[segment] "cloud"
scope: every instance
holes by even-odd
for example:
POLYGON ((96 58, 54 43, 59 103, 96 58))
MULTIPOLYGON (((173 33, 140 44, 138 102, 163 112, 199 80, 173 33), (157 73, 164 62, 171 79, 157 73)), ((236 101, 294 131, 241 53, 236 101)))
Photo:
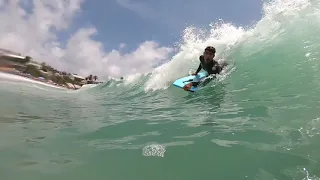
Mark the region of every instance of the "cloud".
MULTIPOLYGON (((64 70, 86 76, 86 75, 93 74, 103 78, 108 76, 117 77, 131 74, 139 72, 145 72, 150 71, 155 64, 168 59, 170 54, 173 50, 168 47, 161 47, 156 42, 148 41, 141 43, 137 49, 131 52, 122 55, 119 50, 113 50, 110 52, 105 52, 102 43, 93 39, 93 36, 97 34, 97 29, 93 27, 80 28, 66 40, 66 44, 61 43, 58 35, 60 31, 67 30, 75 16, 81 12, 81 6, 84 0, 42 0, 24 1, 14 0, 6 1, 0 0, 0 34, 0 47, 22 53, 22 54, 29 55, 38 61, 43 61, 60 70, 64 70)), ((123 48, 127 45, 123 43, 119 45, 119 49, 123 48)))
POLYGON ((130 0, 116 0, 116 1, 119 5, 132 11, 136 13, 143 18, 155 18, 159 15, 157 15, 157 11, 147 3, 146 2, 130 0))
POLYGON ((126 47, 126 44, 125 43, 121 43, 119 46, 120 49, 122 49, 126 47))
POLYGON ((86 74, 90 73, 90 69, 87 67, 92 67, 96 73, 110 75, 118 77, 120 76, 127 75, 140 72, 147 72, 151 70, 153 65, 158 62, 167 59, 170 52, 172 52, 172 49, 167 47, 160 47, 156 42, 150 41, 143 42, 135 51, 125 54, 121 54, 118 50, 113 50, 107 53, 103 51, 103 44, 97 41, 92 40, 91 37, 97 33, 96 29, 92 28, 90 29, 81 29, 72 36, 68 42, 67 47, 65 51, 64 58, 68 59, 68 70, 72 72, 77 70, 82 74, 86 74))
POLYGON ((181 29, 184 25, 184 18, 183 10, 186 6, 182 9, 177 9, 176 6, 171 5, 175 2, 170 2, 171 6, 168 6, 168 3, 164 2, 165 6, 161 3, 155 2, 131 0, 116 0, 117 3, 122 7, 134 12, 142 18, 149 20, 152 22, 163 24, 169 29, 172 31, 180 31, 181 29), (178 15, 182 13, 183 15, 178 15))

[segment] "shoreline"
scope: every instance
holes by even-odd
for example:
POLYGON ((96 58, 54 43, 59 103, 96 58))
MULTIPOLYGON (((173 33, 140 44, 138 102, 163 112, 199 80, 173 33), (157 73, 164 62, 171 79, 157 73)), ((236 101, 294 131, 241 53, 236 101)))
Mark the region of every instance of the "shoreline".
POLYGON ((0 72, 15 75, 46 84, 56 87, 73 90, 77 90, 81 88, 84 84, 99 84, 104 82, 98 82, 98 76, 90 74, 89 76, 85 77, 80 76, 74 73, 69 73, 64 71, 60 71, 49 65, 44 62, 41 63, 37 61, 33 60, 33 58, 29 56, 21 56, 21 54, 14 53, 8 50, 2 50, 5 52, 0 53, 0 72))
MULTIPOLYGON (((36 82, 40 84, 46 85, 50 87, 62 89, 69 90, 77 90, 76 88, 72 83, 73 88, 71 87, 67 87, 63 85, 59 85, 55 83, 51 82, 53 81, 48 81, 44 79, 40 79, 20 72, 14 69, 15 68, 0 67, 0 73, 8 75, 18 76, 17 77, 23 78, 23 80, 27 80, 36 82)), ((79 89, 82 87, 78 88, 79 89)))

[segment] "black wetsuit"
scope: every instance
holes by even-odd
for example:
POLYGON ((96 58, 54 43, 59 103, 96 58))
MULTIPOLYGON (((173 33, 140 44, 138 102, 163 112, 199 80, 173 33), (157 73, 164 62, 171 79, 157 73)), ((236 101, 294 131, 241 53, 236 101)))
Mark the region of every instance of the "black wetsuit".
POLYGON ((200 62, 199 66, 196 72, 197 73, 202 69, 203 69, 208 72, 209 75, 214 74, 219 74, 222 70, 221 66, 219 65, 217 61, 213 60, 213 61, 206 62, 203 55, 202 54, 199 58, 200 62))
MULTIPOLYGON (((200 62, 199 66, 196 72, 197 73, 202 69, 203 69, 208 72, 208 75, 214 74, 218 74, 222 71, 222 67, 218 64, 218 62, 214 60, 212 61, 206 62, 203 55, 202 54, 199 58, 200 62)), ((206 81, 200 82, 192 82, 193 87, 194 86, 198 86, 200 83, 204 85, 211 81, 210 77, 204 80, 206 81)))

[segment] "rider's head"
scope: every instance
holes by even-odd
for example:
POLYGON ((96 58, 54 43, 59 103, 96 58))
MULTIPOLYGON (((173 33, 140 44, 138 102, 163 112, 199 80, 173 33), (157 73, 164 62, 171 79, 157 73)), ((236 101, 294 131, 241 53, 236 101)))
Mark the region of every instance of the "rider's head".
POLYGON ((208 46, 205 48, 204 55, 204 59, 207 60, 213 60, 213 59, 215 56, 216 51, 214 47, 210 46, 208 46))

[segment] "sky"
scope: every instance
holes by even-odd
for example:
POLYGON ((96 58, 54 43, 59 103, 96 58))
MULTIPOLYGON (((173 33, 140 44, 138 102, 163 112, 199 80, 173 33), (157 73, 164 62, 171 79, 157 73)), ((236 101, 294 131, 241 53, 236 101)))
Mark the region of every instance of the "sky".
POLYGON ((159 1, 151 0, 37 0, 0 0, 0 48, 8 49, 33 57, 36 61, 45 62, 58 69, 83 76, 96 75, 103 79, 110 77, 118 77, 143 72, 148 72, 161 63, 169 60, 176 53, 174 43, 180 41, 184 29, 191 25, 201 28, 209 28, 209 24, 221 19, 239 26, 245 26, 261 19, 262 2, 257 0, 163 0, 159 1))

